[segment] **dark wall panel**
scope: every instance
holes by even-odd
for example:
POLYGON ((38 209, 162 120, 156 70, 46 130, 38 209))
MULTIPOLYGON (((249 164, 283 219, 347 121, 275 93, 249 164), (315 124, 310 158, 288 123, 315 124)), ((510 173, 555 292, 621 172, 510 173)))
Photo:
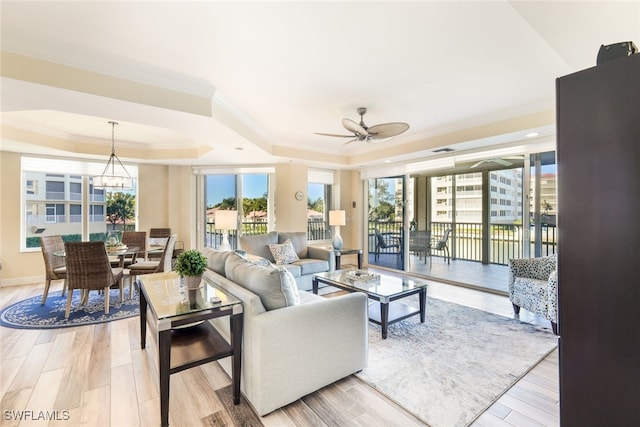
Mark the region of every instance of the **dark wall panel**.
POLYGON ((558 250, 561 426, 566 427, 583 426, 640 426, 640 54, 608 62, 557 80, 557 151, 559 212, 558 216, 559 246, 558 250))

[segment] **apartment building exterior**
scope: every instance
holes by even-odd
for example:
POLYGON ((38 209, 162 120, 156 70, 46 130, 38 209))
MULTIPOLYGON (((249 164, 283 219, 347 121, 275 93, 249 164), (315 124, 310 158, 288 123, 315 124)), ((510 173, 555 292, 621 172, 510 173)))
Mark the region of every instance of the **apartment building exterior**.
POLYGON ((94 188, 90 185, 87 202, 83 200, 83 193, 84 177, 79 175, 71 175, 35 172, 24 172, 24 206, 25 236, 28 240, 33 237, 37 237, 46 230, 47 234, 71 235, 76 234, 82 235, 83 205, 88 205, 88 220, 90 233, 103 233, 107 231, 106 214, 106 190, 94 188))

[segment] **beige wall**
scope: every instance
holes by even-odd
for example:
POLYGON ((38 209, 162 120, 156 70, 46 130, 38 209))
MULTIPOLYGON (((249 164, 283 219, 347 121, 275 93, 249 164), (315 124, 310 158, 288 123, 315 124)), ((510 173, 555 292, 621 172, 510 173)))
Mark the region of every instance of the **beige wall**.
MULTIPOLYGON (((196 247, 196 179, 189 166, 171 166, 138 164, 139 197, 138 202, 138 229, 147 230, 153 227, 170 227, 187 250, 196 247)), ((0 152, 0 261, 2 265, 0 272, 0 285, 10 285, 32 283, 44 280, 44 263, 40 252, 20 252, 21 190, 20 153, 0 152)), ((307 225, 307 186, 308 166, 299 164, 282 164, 276 166, 275 200, 276 231, 304 231, 307 225), (296 191, 300 191, 305 195, 301 201, 295 199, 296 191)), ((347 247, 362 247, 362 225, 363 208, 362 184, 356 171, 339 171, 336 176, 335 197, 336 208, 345 209, 348 223, 340 230, 347 247)))
POLYGON ((41 252, 20 253, 20 229, 21 199, 20 195, 21 187, 21 157, 19 153, 2 152, 0 158, 0 175, 2 176, 0 184, 0 260, 2 264, 2 283, 32 283, 44 277, 44 264, 41 252))
POLYGON ((275 207, 275 230, 280 231, 307 231, 307 191, 308 169, 306 165, 289 164, 280 164, 276 166, 275 207), (304 195, 302 200, 298 201, 295 197, 296 191, 301 191, 304 195))
MULTIPOLYGON (((139 164, 138 230, 147 230, 153 227, 171 227, 173 232, 178 234, 178 239, 183 242, 185 248, 191 248, 195 232, 192 226, 195 222, 195 180, 189 167, 166 166, 139 164)), ((11 152, 0 152, 0 260, 2 267, 0 279, 2 285, 33 283, 44 280, 44 262, 40 251, 20 252, 21 194, 21 154, 11 152)))

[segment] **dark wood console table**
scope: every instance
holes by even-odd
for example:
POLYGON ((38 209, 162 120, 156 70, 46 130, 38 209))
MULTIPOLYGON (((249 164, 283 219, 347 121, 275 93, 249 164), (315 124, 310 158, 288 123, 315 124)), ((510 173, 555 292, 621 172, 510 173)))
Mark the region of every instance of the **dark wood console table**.
POLYGON ((241 301, 204 279, 199 289, 191 290, 181 287, 179 276, 175 272, 140 275, 140 320, 141 348, 145 350, 147 326, 152 330, 152 336, 156 339, 158 350, 160 389, 161 426, 169 426, 169 375, 197 366, 229 356, 233 357, 232 370, 233 396, 235 405, 240 402, 241 353, 243 326, 243 309, 241 301), (230 343, 226 341, 207 320, 229 315, 231 335, 230 343))

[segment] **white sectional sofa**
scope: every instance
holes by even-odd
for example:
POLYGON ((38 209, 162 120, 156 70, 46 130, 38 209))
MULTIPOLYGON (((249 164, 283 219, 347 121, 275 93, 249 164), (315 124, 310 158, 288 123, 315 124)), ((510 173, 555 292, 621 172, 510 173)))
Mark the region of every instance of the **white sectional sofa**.
POLYGON ((307 236, 306 232, 279 232, 273 231, 266 234, 245 236, 240 236, 239 240, 241 249, 247 253, 255 257, 261 257, 273 263, 277 262, 276 261, 268 245, 282 244, 288 240, 290 240, 298 258, 299 259, 289 263, 283 264, 284 268, 291 272, 297 283, 300 290, 312 290, 312 274, 335 270, 335 250, 316 246, 308 246, 307 236))
MULTIPOLYGON (((211 249, 203 250, 209 261, 205 276, 243 302, 244 318, 241 388, 243 394, 259 415, 265 415, 302 397, 366 367, 368 348, 367 296, 362 293, 353 293, 331 298, 326 298, 296 289, 295 281, 284 269, 256 264, 233 252, 217 252, 211 249)), ((228 340, 229 336, 229 324, 225 319, 213 319, 212 323, 228 340)), ((219 361, 225 372, 231 373, 231 362, 229 358, 219 361)))

